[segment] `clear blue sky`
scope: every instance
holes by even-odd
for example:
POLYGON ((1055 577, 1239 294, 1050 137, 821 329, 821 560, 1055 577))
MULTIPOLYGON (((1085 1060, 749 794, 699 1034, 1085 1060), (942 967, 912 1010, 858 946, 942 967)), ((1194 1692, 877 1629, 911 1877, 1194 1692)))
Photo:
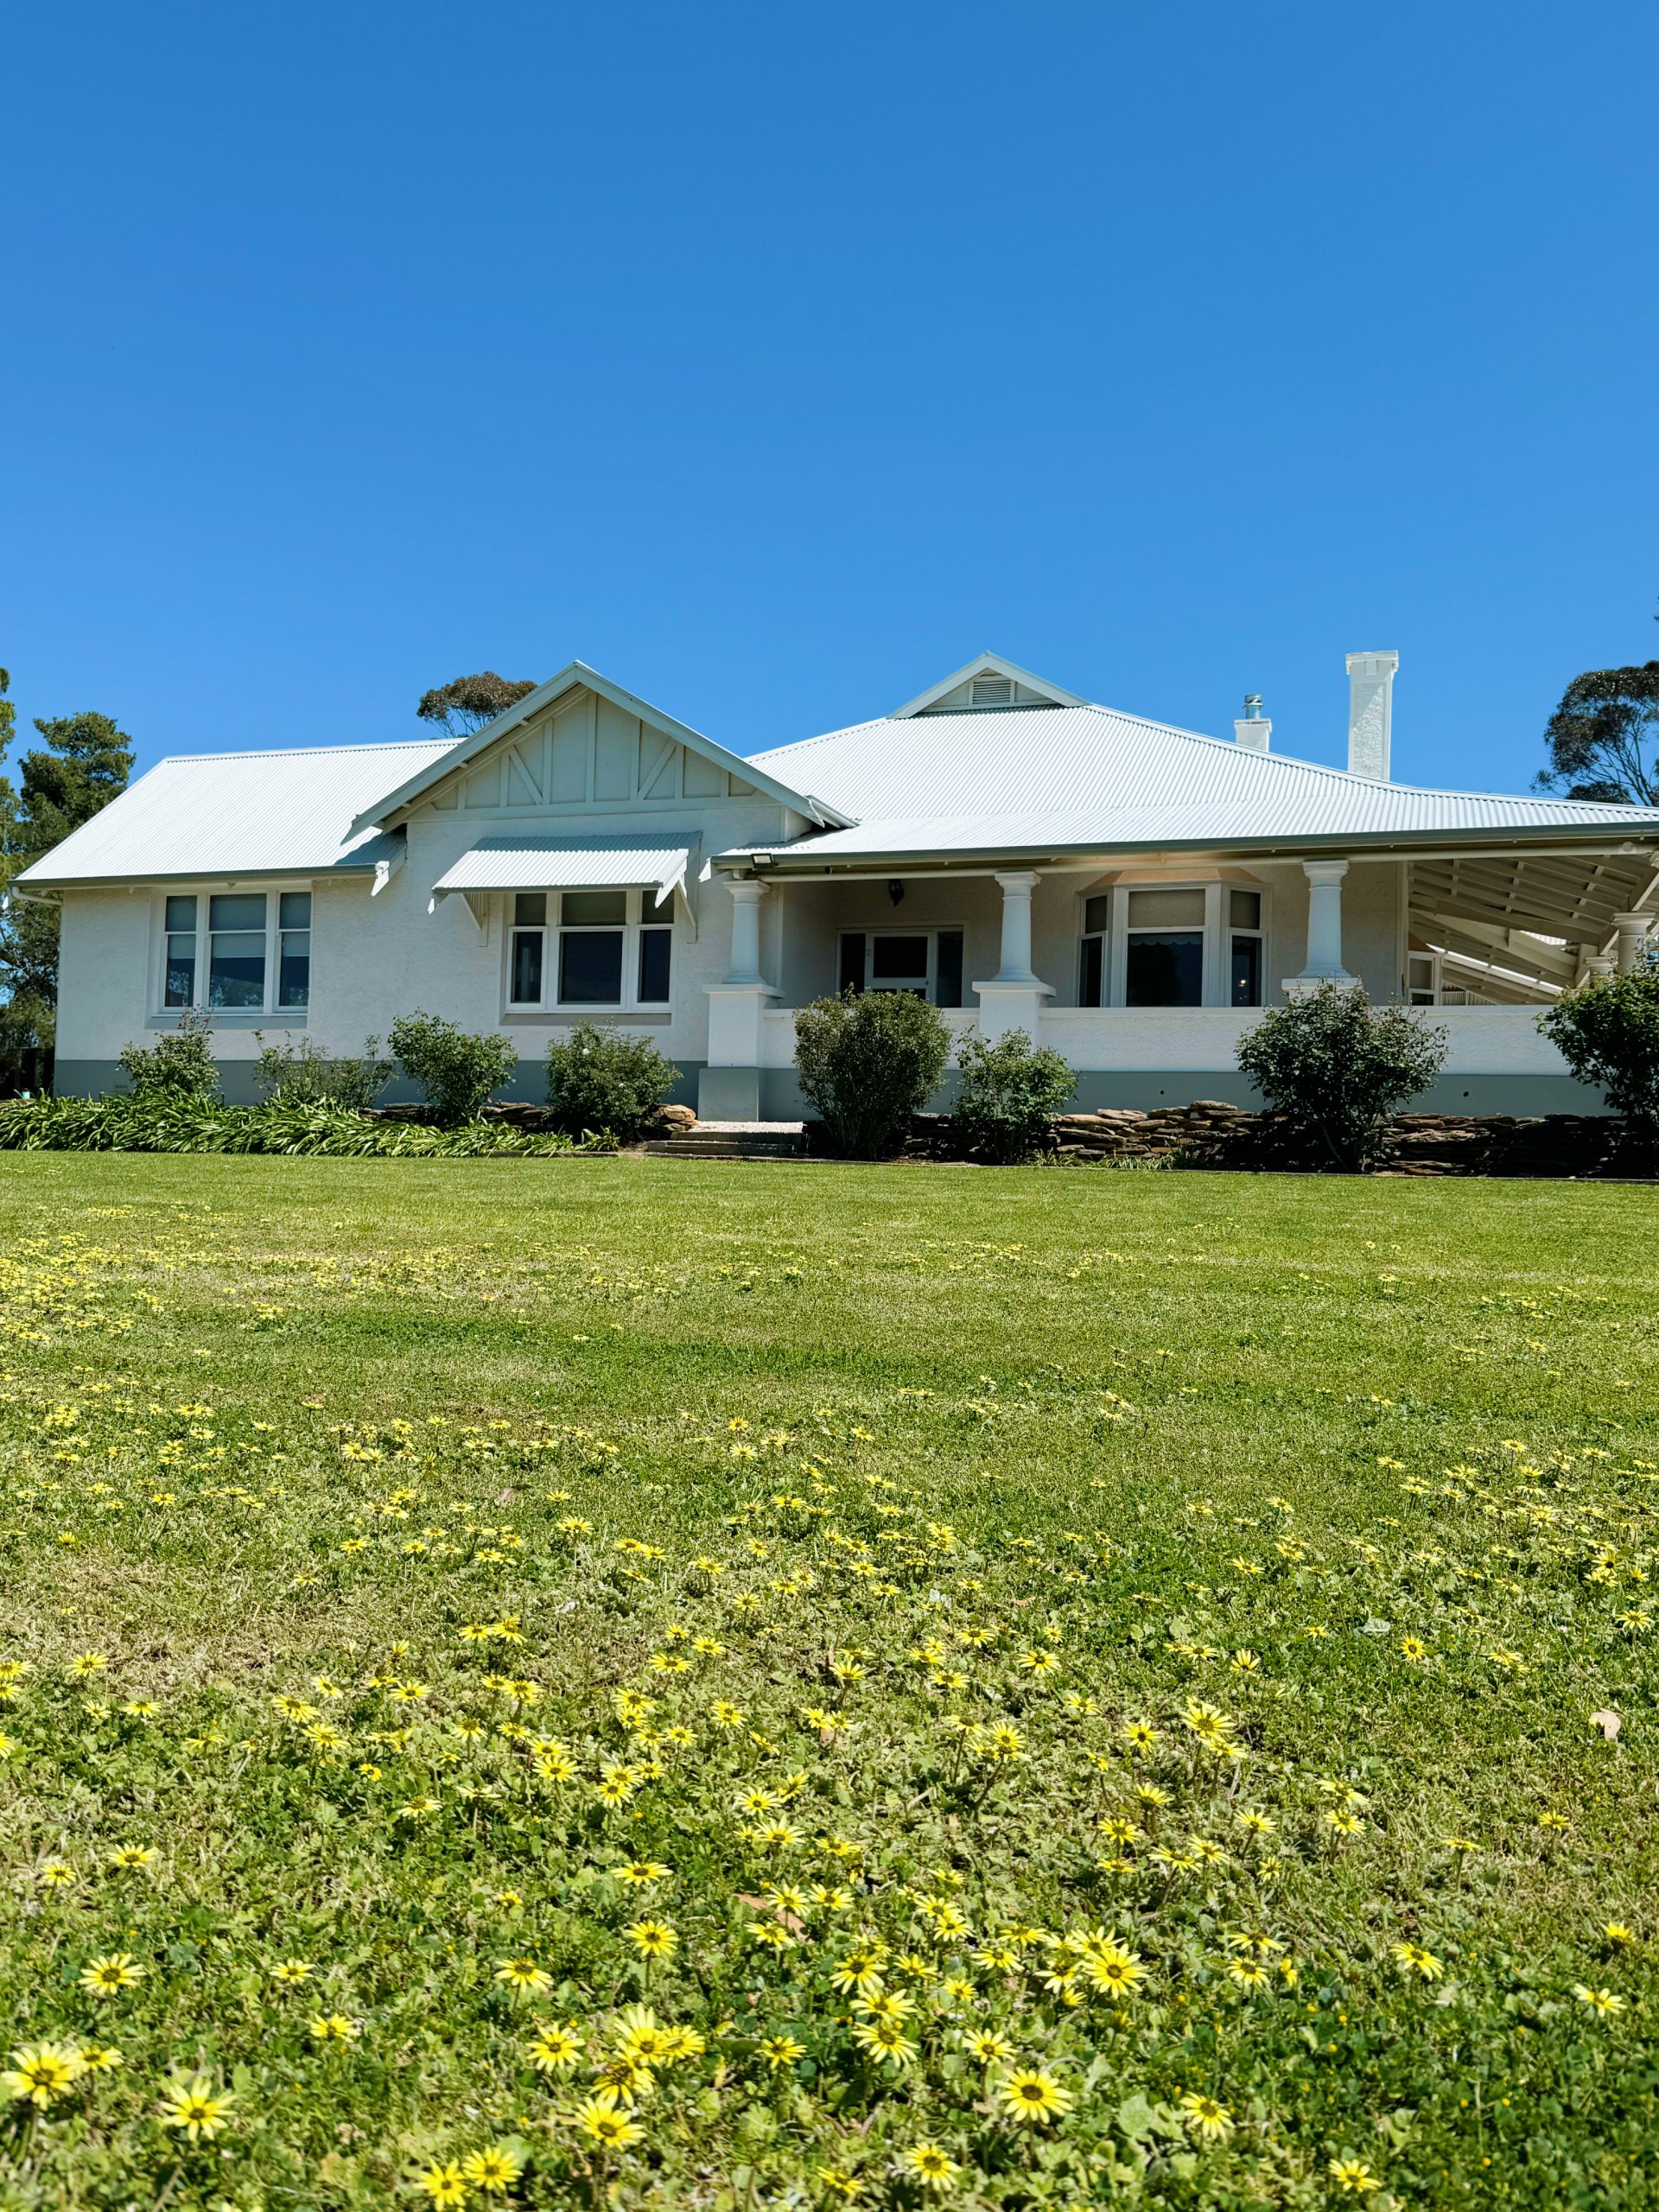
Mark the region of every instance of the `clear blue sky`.
POLYGON ((1578 670, 1656 655, 1657 15, 1643 4, 1147 4, 516 5, 86 6, 66 0, 9 19, 0 158, 6 338, 0 353, 0 647, 22 716, 99 706, 123 720, 146 764, 167 752, 412 736, 421 690, 477 667, 540 679, 575 656, 744 751, 887 710, 986 645, 1097 700, 1225 734, 1246 689, 1262 690, 1284 750, 1341 757, 1347 649, 1396 647, 1395 774, 1411 780, 1524 789, 1553 700, 1578 670))

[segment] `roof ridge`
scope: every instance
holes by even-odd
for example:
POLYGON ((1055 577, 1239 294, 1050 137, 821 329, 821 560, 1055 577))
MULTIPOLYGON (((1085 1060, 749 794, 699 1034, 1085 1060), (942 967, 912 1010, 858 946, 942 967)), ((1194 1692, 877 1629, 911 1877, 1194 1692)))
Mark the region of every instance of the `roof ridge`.
POLYGON ((153 767, 194 763, 296 758, 321 754, 332 757, 354 753, 384 753, 398 750, 423 749, 435 745, 446 748, 453 741, 446 739, 414 739, 399 741, 370 741, 248 750, 245 749, 165 755, 152 764, 153 767))

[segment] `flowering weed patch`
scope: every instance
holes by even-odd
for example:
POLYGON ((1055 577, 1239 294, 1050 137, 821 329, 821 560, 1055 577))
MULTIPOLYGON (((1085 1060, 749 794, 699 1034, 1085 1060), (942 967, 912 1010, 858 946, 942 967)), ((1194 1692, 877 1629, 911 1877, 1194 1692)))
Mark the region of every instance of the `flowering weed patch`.
POLYGON ((883 1173, 595 1167, 607 1185, 503 1192, 499 1169, 104 1160, 6 1164, 0 1506, 0 1956, 11 2036, 0 2056, 0 2205, 454 2205, 1613 2204, 1647 2202, 1655 2136, 1652 1582, 1658 1494, 1644 1194, 1529 1191, 1522 1265, 1503 1186, 1336 1188, 1151 1178, 1079 1198, 1075 1179, 883 1173))

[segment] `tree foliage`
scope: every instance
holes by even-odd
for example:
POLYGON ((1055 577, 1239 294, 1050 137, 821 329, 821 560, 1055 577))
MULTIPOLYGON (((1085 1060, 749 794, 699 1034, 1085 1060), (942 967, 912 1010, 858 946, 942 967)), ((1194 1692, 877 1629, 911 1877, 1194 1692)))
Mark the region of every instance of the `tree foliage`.
POLYGON ((962 1084, 950 1116, 953 1134, 965 1151, 992 1162, 1014 1164, 1052 1145, 1052 1118, 1066 1106, 1076 1090, 1077 1075, 1063 1056, 1049 1048, 1035 1046, 1026 1031, 1015 1028, 992 1044, 977 1036, 963 1037, 957 1049, 962 1084))
POLYGON ((1592 980, 1563 996, 1538 1017, 1538 1027, 1560 1050, 1576 1077, 1601 1088, 1609 1108, 1624 1117, 1634 1136, 1649 1149, 1659 1146, 1659 962, 1649 953, 1630 972, 1592 980))
POLYGON ((465 737, 484 726, 537 688, 533 681, 505 680, 488 670, 480 674, 457 677, 446 684, 425 691, 416 708, 417 717, 440 724, 453 737, 465 737))
POLYGON ((306 1035, 295 1042, 267 1043, 263 1032, 256 1030, 253 1037, 261 1048, 255 1061, 254 1079, 273 1101, 286 1103, 327 1102, 344 1109, 362 1112, 372 1107, 394 1071, 392 1061, 381 1056, 378 1037, 367 1036, 359 1056, 334 1056, 306 1035))
POLYGON ((1330 983, 1268 1012, 1237 1047, 1237 1063, 1311 1154, 1307 1165, 1327 1164, 1344 1172, 1359 1172, 1376 1158, 1382 1145, 1388 1117, 1432 1084, 1446 1058, 1446 1032, 1431 1028, 1398 1006, 1373 1007, 1357 988, 1330 983))
POLYGON ((494 1090, 511 1078, 518 1068, 517 1046, 499 1034, 467 1033, 444 1018, 418 1011, 392 1022, 387 1042, 404 1074, 421 1086, 440 1126, 452 1127, 474 1119, 494 1090))
POLYGON ((800 1088, 823 1123, 833 1148, 848 1157, 875 1160, 892 1151, 903 1135, 912 1116, 924 1108, 944 1073, 951 1046, 949 1030, 935 1007, 908 992, 873 992, 820 1000, 800 1010, 796 1018, 796 1065, 800 1088))
POLYGON ((651 1040, 584 1022, 576 1025, 565 1040, 550 1043, 546 1054, 547 1101, 559 1128, 572 1137, 607 1132, 621 1143, 632 1140, 647 1126, 678 1079, 678 1069, 651 1040))
MULTIPOLYGON (((10 893, 16 876, 99 811, 127 785, 133 763, 131 741, 109 715, 88 711, 34 723, 45 744, 22 755, 18 785, 0 775, 0 894, 10 893)), ((54 906, 14 896, 0 923, 0 1056, 52 1044, 58 987, 59 916, 54 906)), ((15 734, 15 709, 0 696, 0 764, 15 734)), ((0 695, 9 686, 0 671, 0 695)))
POLYGON ((211 1048, 211 1018, 187 1009, 181 1016, 176 1032, 162 1032, 149 1047, 130 1041, 117 1057, 128 1078, 131 1096, 143 1102, 188 1101, 199 1103, 218 1100, 220 1077, 211 1048))
POLYGON ((1535 789, 1562 791, 1567 798, 1649 806, 1659 803, 1659 659, 1643 664, 1585 672, 1572 680, 1547 725, 1546 734, 1551 765, 1535 779, 1535 789))

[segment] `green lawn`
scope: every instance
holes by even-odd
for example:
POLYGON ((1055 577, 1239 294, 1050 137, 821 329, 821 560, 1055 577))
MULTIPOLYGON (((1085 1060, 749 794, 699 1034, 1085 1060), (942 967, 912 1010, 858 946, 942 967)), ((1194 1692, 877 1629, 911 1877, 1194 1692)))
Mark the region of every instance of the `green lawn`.
POLYGON ((1654 1752, 1655 1199, 1645 1188, 593 1160, 419 1163, 0 1155, 3 1980, 14 2037, 0 2135, 0 2206, 65 2206, 1054 2204, 1637 2205, 1655 2196, 1654 1752))

